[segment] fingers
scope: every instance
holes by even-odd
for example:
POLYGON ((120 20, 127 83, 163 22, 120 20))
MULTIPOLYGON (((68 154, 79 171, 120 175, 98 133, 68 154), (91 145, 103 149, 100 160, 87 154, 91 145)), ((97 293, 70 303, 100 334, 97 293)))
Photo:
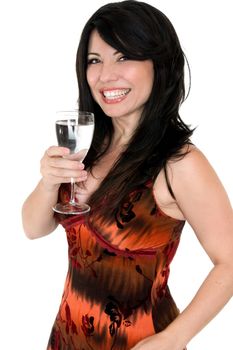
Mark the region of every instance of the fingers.
POLYGON ((70 150, 68 148, 56 146, 52 146, 48 148, 45 153, 47 156, 52 157, 60 156, 61 157, 66 156, 70 154, 70 150))
POLYGON ((69 153, 70 153, 69 149, 64 147, 52 146, 47 150, 41 160, 41 172, 43 179, 44 184, 50 189, 57 188, 57 185, 63 183, 68 183, 72 180, 70 179, 74 177, 74 181, 77 182, 85 181, 87 178, 87 173, 84 169, 84 165, 75 159, 70 157, 69 153))
MULTIPOLYGON (((57 177, 53 175, 47 174, 47 176, 45 177, 43 177, 43 181, 47 186, 47 188, 51 190, 54 187, 56 187, 56 185, 60 185, 62 183, 70 183, 71 181, 71 177, 57 177)), ((74 181, 75 182, 79 182, 86 181, 87 177, 86 174, 85 176, 73 177, 74 181)))
POLYGON ((85 157, 88 151, 87 149, 83 149, 78 152, 71 154, 69 148, 62 147, 56 146, 52 146, 48 148, 48 149, 45 153, 50 157, 62 157, 67 158, 71 160, 76 160, 81 162, 85 157))
POLYGON ((80 171, 84 169, 84 164, 77 161, 70 160, 70 159, 54 157, 49 157, 48 162, 51 167, 66 169, 73 170, 80 170, 80 171))
POLYGON ((73 170, 60 168, 52 167, 49 170, 48 168, 47 174, 58 178, 67 178, 69 183, 70 181, 70 178, 74 178, 77 180, 75 181, 80 181, 80 177, 82 180, 87 177, 87 172, 84 170, 73 170))

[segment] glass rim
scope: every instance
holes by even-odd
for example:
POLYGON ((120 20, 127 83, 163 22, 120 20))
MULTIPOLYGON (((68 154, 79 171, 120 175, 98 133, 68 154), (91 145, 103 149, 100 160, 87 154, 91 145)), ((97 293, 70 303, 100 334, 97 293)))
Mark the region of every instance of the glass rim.
MULTIPOLYGON (((94 113, 92 112, 81 110, 76 109, 72 110, 61 110, 56 112, 56 115, 68 115, 66 116, 71 115, 86 115, 94 117, 94 113)), ((66 118, 64 119, 68 119, 70 118, 66 118)), ((72 118, 75 119, 77 118, 72 118)))
MULTIPOLYGON (((76 126, 81 125, 85 125, 85 124, 80 123, 79 119, 77 118, 68 118, 66 119, 60 119, 55 121, 55 124, 58 125, 68 125, 73 126, 78 125, 76 126)), ((94 124, 94 119, 90 120, 88 120, 86 121, 86 125, 95 125, 94 124)))

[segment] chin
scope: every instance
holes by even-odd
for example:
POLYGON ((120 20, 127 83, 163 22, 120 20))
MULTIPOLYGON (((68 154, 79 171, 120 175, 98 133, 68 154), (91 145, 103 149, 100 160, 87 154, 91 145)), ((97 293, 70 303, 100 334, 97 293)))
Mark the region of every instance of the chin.
POLYGON ((119 111, 119 108, 116 107, 112 108, 105 108, 101 107, 104 113, 109 117, 113 118, 122 117, 128 114, 126 111, 122 112, 124 111, 119 111))
POLYGON ((119 118, 124 116, 121 114, 111 113, 103 112, 110 118, 119 118))

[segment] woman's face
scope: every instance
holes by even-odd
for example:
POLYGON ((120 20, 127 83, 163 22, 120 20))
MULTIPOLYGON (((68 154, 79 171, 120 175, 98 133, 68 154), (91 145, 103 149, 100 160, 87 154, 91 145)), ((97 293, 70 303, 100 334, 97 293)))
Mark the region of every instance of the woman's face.
POLYGON ((137 61, 129 59, 102 40, 98 33, 95 29, 90 36, 88 48, 88 55, 87 80, 93 97, 107 116, 114 117, 120 117, 140 118, 144 105, 148 99, 152 89, 154 77, 154 70, 152 60, 137 61))

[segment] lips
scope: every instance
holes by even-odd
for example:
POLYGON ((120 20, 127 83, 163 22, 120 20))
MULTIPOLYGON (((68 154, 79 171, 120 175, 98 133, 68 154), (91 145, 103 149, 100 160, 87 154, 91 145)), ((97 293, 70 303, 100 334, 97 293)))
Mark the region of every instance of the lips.
POLYGON ((110 103, 119 102, 126 98, 131 89, 120 89, 114 88, 116 89, 105 89, 100 91, 102 95, 104 100, 106 103, 110 103))

